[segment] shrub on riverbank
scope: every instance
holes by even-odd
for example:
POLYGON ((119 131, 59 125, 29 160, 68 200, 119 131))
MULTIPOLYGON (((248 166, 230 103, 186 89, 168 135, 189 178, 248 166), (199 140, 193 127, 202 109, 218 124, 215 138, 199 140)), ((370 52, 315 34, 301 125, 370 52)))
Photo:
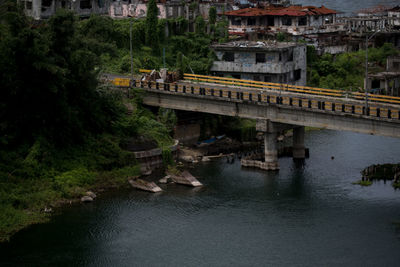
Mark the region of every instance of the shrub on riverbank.
POLYGON ((142 136, 150 140, 155 140, 160 147, 172 144, 172 139, 169 135, 169 129, 154 115, 140 106, 140 96, 136 97, 133 104, 135 111, 129 116, 122 97, 98 86, 98 75, 104 50, 109 49, 111 55, 118 51, 113 49, 122 43, 125 36, 107 25, 102 19, 86 26, 92 33, 79 30, 77 18, 70 12, 61 10, 48 21, 34 22, 25 16, 22 8, 13 1, 4 1, 0 6, 0 83, 2 87, 0 91, 0 241, 6 240, 15 232, 31 224, 46 221, 49 217, 47 212, 50 207, 78 198, 89 189, 93 190, 127 185, 126 177, 139 175, 140 171, 132 152, 123 150, 123 144, 130 138, 138 138, 142 136))

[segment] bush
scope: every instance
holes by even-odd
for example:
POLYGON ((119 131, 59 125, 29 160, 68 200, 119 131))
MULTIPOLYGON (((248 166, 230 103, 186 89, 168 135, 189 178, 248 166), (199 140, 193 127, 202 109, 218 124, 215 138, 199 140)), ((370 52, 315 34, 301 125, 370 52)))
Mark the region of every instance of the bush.
POLYGON ((94 183, 95 179, 95 173, 88 171, 86 168, 83 167, 68 171, 56 176, 54 179, 56 188, 60 190, 63 193, 64 197, 73 197, 78 196, 84 192, 84 186, 90 185, 94 183))

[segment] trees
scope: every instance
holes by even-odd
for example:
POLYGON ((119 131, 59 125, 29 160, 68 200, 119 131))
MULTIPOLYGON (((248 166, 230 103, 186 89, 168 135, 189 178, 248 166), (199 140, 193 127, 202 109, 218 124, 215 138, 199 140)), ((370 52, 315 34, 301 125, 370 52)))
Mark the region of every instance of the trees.
POLYGON ((217 11, 215 7, 216 6, 211 6, 209 10, 209 23, 210 25, 214 25, 216 23, 217 11))
POLYGON ((61 145, 80 140, 89 133, 98 133, 110 128, 110 122, 118 116, 115 108, 111 102, 97 92, 97 72, 94 67, 98 64, 98 58, 89 48, 86 37, 79 34, 77 30, 76 19, 73 13, 61 9, 46 23, 33 27, 28 21, 23 13, 15 7, 13 12, 6 12, 1 18, 1 27, 5 29, 1 34, 0 43, 0 81, 2 85, 0 93, 0 126, 1 145, 17 145, 25 142, 31 145, 38 137, 43 137, 51 143, 61 145))
POLYGON ((150 46, 155 54, 159 54, 159 37, 157 29, 158 23, 158 9, 155 0, 149 0, 147 7, 146 26, 146 45, 150 46))

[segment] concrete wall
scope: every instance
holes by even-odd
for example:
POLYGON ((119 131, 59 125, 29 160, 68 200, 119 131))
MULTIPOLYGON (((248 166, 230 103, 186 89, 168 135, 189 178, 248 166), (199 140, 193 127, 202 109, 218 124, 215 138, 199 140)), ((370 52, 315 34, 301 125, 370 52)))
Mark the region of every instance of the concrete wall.
POLYGON ((255 76, 260 76, 263 82, 265 76, 271 76, 272 78, 269 82, 287 82, 298 85, 306 85, 306 48, 303 44, 299 46, 286 48, 275 51, 235 51, 234 46, 231 52, 234 52, 234 62, 222 61, 225 51, 221 51, 215 50, 218 61, 214 61, 211 71, 219 74, 232 75, 232 73, 241 74, 241 79, 249 79, 253 80, 255 76), (266 53, 266 63, 256 63, 256 53, 266 53), (295 70, 301 70, 301 76, 299 80, 295 80, 294 73, 295 70), (289 60, 289 53, 293 53, 293 61, 289 60))
MULTIPOLYGON (((145 97, 143 102, 148 105, 181 110, 201 112, 230 116, 237 116, 245 118, 268 120, 275 122, 303 126, 307 126, 344 131, 350 131, 367 134, 378 135, 400 138, 400 120, 386 119, 377 118, 354 114, 347 114, 331 112, 322 110, 264 103, 266 104, 244 102, 239 100, 218 99, 214 97, 183 95, 175 93, 147 90, 145 97)), ((353 102, 363 106, 363 101, 353 101, 353 102)), ((345 103, 351 103, 352 101, 346 101, 345 103)))

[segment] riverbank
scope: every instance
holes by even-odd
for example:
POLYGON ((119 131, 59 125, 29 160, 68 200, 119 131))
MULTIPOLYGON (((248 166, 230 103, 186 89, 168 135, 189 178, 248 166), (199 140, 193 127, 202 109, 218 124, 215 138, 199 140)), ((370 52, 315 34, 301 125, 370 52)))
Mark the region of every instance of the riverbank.
POLYGON ((104 192, 124 188, 129 188, 127 181, 127 176, 137 176, 141 174, 139 165, 135 165, 115 169, 108 171, 97 171, 89 172, 83 169, 66 172, 62 176, 64 177, 69 176, 77 181, 75 182, 70 181, 68 188, 61 188, 56 175, 54 179, 43 178, 24 180, 26 179, 12 179, 1 182, 0 198, 1 202, 0 209, 0 242, 8 241, 12 235, 25 228, 34 224, 47 222, 58 208, 73 203, 80 202, 82 196, 86 195, 86 191, 92 191, 98 196, 104 192), (90 175, 92 180, 87 182, 78 182, 78 180, 87 179, 90 175))

